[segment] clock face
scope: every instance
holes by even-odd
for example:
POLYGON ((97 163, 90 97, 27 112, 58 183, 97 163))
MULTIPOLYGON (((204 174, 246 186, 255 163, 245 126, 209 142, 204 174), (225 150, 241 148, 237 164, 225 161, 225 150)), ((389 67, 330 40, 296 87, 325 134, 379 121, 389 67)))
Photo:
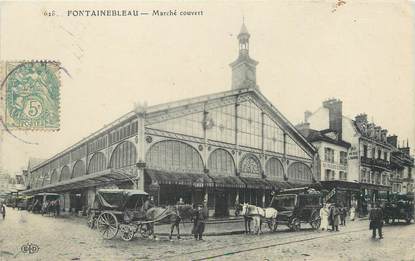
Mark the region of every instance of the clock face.
POLYGON ((255 76, 253 71, 249 69, 246 71, 247 80, 248 79, 252 81, 253 81, 255 80, 255 76))

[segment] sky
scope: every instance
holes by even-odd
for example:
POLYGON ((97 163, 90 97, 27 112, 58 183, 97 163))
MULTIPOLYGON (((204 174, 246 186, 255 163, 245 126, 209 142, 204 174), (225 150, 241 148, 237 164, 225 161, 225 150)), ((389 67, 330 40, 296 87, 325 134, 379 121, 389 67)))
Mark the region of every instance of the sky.
POLYGON ((397 134, 400 141, 409 139, 409 145, 415 145, 415 94, 414 11, 413 4, 406 1, 348 1, 337 8, 334 1, 260 1, 238 2, 125 2, 117 5, 109 2, 22 3, 0 2, 0 61, 38 59, 59 60, 71 76, 61 72, 61 127, 59 131, 12 131, 16 138, 4 132, 0 147, 0 164, 3 169, 15 172, 26 166, 29 157, 45 158, 50 157, 133 109, 135 102, 144 102, 153 105, 227 90, 231 89, 231 71, 229 64, 237 58, 238 48, 236 37, 240 29, 243 15, 250 34, 250 56, 259 62, 257 69, 257 82, 262 93, 295 125, 302 121, 305 110, 316 111, 327 98, 337 98, 343 100, 343 113, 351 118, 363 112, 378 125, 389 130, 389 134, 397 134), (138 10, 151 15, 138 17, 67 17, 67 11, 97 9, 138 10), (183 11, 203 11, 203 16, 151 16, 152 10, 171 10, 183 11), (44 11, 55 11, 56 16, 44 16, 44 11))

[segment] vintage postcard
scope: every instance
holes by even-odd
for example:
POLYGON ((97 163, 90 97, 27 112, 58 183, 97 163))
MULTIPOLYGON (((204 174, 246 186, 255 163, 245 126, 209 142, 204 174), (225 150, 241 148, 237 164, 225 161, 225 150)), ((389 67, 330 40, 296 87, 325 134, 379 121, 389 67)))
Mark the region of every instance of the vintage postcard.
POLYGON ((0 260, 380 260, 415 260, 414 194, 415 190, 415 2, 401 0, 211 1, 0 1, 0 260))

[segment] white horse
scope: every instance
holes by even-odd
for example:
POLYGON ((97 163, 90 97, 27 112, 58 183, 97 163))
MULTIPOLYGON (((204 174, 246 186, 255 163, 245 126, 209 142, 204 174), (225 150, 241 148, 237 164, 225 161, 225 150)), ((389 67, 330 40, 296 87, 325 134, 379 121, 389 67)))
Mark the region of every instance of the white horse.
POLYGON ((265 219, 270 219, 275 220, 277 216, 278 212, 276 209, 272 208, 263 208, 248 204, 244 203, 242 206, 242 210, 241 214, 245 217, 253 218, 252 219, 252 220, 254 224, 254 233, 258 234, 262 233, 262 220, 265 219))

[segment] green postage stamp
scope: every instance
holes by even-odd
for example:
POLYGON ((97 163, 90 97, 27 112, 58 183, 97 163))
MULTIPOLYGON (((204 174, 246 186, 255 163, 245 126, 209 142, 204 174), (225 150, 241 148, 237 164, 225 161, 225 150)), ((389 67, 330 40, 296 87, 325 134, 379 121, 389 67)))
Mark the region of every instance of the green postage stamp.
POLYGON ((1 62, 0 70, 1 78, 2 104, 4 112, 3 124, 9 129, 26 130, 58 130, 60 125, 60 79, 59 75, 60 63, 47 61, 33 61, 31 62, 1 62))

